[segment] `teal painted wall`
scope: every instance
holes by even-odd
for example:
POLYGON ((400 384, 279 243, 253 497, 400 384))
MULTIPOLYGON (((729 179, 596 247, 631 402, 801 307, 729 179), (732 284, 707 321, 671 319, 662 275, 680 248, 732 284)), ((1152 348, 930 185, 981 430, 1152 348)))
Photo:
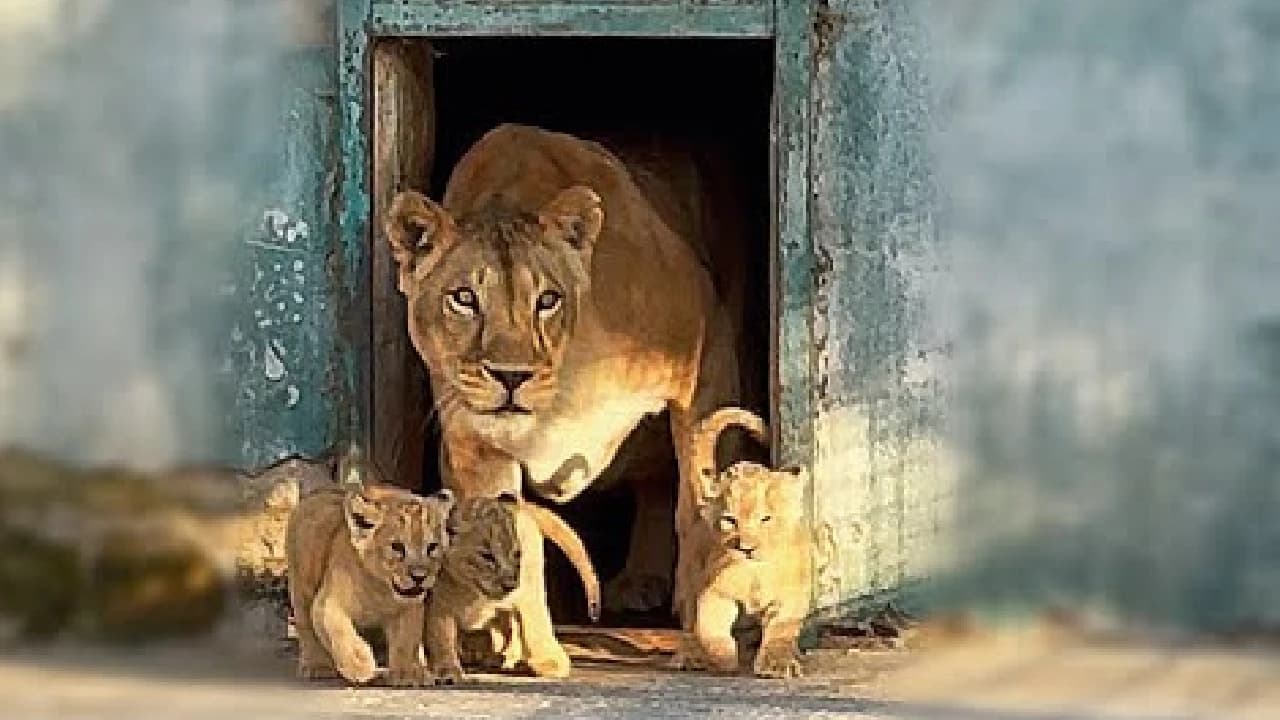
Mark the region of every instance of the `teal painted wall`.
POLYGON ((344 265, 336 250, 335 210, 341 161, 337 143, 337 68, 335 47, 327 46, 291 48, 280 56, 274 90, 273 150, 260 187, 247 205, 255 212, 236 245, 234 281, 228 290, 236 296, 236 317, 230 333, 231 368, 235 388, 233 437, 239 444, 225 453, 245 466, 259 467, 290 455, 316 456, 328 452, 344 433, 340 420, 349 398, 341 373, 343 348, 338 330, 344 265))
POLYGON ((923 5, 933 59, 929 68, 938 100, 934 149, 946 209, 940 224, 950 252, 950 288, 940 298, 956 330, 951 428, 960 533, 951 536, 951 562, 938 579, 938 596, 1012 614, 1050 605, 1087 610, 1125 625, 1222 629, 1257 623, 1280 624, 1280 257, 1280 205, 1280 6, 1270 0, 1071 0, 941 0, 923 5))
POLYGON ((817 599, 821 613, 842 615, 859 610, 863 599, 892 591, 908 604, 917 600, 913 589, 937 567, 937 540, 950 524, 949 503, 955 481, 939 468, 945 440, 943 374, 949 336, 934 306, 945 267, 934 218, 935 194, 929 150, 930 114, 920 29, 910 3, 834 0, 816 3, 811 172, 813 187, 811 218, 816 271, 813 305, 813 415, 815 523, 821 538, 834 546, 834 553, 818 580, 817 599))

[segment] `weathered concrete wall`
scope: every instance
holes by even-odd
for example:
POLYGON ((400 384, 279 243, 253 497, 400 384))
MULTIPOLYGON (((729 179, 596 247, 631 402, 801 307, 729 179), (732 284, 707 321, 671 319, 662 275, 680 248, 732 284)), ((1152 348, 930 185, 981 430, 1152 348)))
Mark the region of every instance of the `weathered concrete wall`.
POLYGON ((941 0, 924 5, 933 59, 930 69, 939 102, 935 145, 946 210, 941 226, 953 260, 952 285, 943 304, 957 326, 953 447, 958 457, 960 534, 952 538, 956 564, 938 580, 939 595, 1012 611, 1054 603, 1166 626, 1219 627, 1280 619, 1280 256, 1275 227, 1280 226, 1280 6, 1270 0, 1127 1, 1079 0, 941 0))
POLYGON ((341 436, 338 413, 349 403, 340 374, 338 318, 342 310, 334 294, 342 282, 344 265, 336 254, 334 216, 341 162, 338 146, 336 30, 330 2, 291 3, 284 45, 271 74, 274 117, 270 157, 264 162, 261 184, 245 204, 250 226, 242 231, 231 291, 236 295, 237 312, 231 333, 232 377, 235 388, 234 415, 237 423, 233 436, 240 444, 223 452, 246 467, 260 467, 288 455, 313 456, 327 452, 341 436))
POLYGON ((333 19, 324 2, 176 3, 160 0, 49 1, 5 4, 0 18, 0 233, 0 445, 19 444, 75 461, 157 467, 180 461, 219 460, 257 468, 287 454, 319 454, 332 442, 332 408, 338 401, 327 376, 335 339, 329 293, 330 195, 335 188, 333 19))
POLYGON ((941 264, 934 228, 927 101, 919 34, 905 2, 849 1, 818 2, 813 50, 816 63, 814 76, 811 221, 817 274, 814 304, 814 513, 822 539, 833 542, 835 553, 820 576, 817 599, 823 611, 843 613, 855 608, 860 598, 885 591, 901 591, 930 573, 938 534, 945 523, 950 480, 940 469, 943 395, 939 374, 947 336, 934 314, 941 264))

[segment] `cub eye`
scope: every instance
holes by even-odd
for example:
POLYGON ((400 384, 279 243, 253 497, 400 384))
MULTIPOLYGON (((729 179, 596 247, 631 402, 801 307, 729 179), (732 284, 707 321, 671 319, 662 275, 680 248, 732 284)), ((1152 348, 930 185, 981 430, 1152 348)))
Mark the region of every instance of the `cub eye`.
POLYGON ((398 555, 402 558, 406 556, 406 550, 405 545, 401 542, 392 542, 391 547, 392 551, 398 555))
POLYGON ((719 523, 723 528, 728 529, 736 528, 737 524, 737 520, 733 516, 727 515, 722 515, 719 519, 719 523))
POLYGON ((478 311, 479 307, 478 298, 473 290, 465 285, 454 290, 448 294, 447 299, 454 310, 463 314, 473 314, 478 311))
POLYGON ((541 313, 549 313, 554 311, 560 306, 563 296, 558 291, 552 290, 548 290, 541 293, 536 300, 536 310, 541 313))
POLYGON ((497 560, 493 553, 487 550, 481 553, 481 558, 487 563, 491 565, 496 565, 497 560))
POLYGON ((369 530, 374 528, 374 524, 364 516, 359 514, 352 514, 352 520, 356 527, 361 530, 369 530))
POLYGON ((761 523, 767 523, 771 521, 772 520, 772 516, 770 515, 766 515, 761 518, 761 523))
POLYGON ((426 551, 428 556, 434 558, 440 554, 440 547, 439 543, 432 542, 428 544, 426 551))

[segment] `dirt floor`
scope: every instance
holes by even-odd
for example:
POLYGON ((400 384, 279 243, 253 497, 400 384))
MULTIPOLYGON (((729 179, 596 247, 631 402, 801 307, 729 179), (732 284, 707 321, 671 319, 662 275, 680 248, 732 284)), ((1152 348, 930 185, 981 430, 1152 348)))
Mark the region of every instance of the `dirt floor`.
POLYGON ((291 679, 292 665, 287 653, 176 646, 131 653, 67 646, 0 654, 0 717, 30 719, 271 718, 281 720, 340 717, 367 718, 572 718, 817 717, 1034 720, 1064 718, 1280 718, 1280 651, 1160 647, 1150 644, 1098 644, 1071 637, 1032 632, 1016 635, 969 637, 912 650, 817 650, 805 656, 806 678, 794 681, 762 681, 662 671, 660 653, 632 664, 592 661, 601 651, 589 643, 572 645, 578 664, 572 682, 548 682, 516 677, 480 676, 474 684, 452 689, 403 690, 302 683, 291 679))

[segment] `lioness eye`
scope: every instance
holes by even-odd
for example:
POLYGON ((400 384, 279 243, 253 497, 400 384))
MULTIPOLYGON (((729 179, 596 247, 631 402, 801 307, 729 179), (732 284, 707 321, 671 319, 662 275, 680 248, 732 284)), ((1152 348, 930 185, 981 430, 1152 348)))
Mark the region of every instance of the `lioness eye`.
POLYGON ((770 515, 766 515, 761 518, 761 523, 766 523, 772 520, 772 516, 770 515))
POLYGON ((470 287, 462 286, 452 291, 449 295, 449 300, 453 303, 456 308, 466 311, 475 312, 478 308, 478 299, 474 291, 470 287))
POLYGON ((731 528, 737 526, 737 519, 731 516, 725 515, 720 517, 720 523, 726 527, 731 528))
POLYGON ((438 555, 440 551, 440 547, 438 543, 432 542, 427 547, 427 553, 429 557, 434 557, 438 555))
POLYGON ((399 542, 394 542, 390 545, 393 552, 402 557, 406 556, 406 549, 403 543, 399 542))
POLYGON ((359 514, 352 514, 352 520, 356 527, 362 530, 371 530, 375 525, 364 516, 359 514))
POLYGON ((549 312, 555 310, 560 304, 563 296, 558 292, 554 290, 548 290, 541 293, 536 300, 536 309, 540 312, 549 312))
POLYGON ((486 562, 492 565, 496 564, 496 558, 493 553, 488 551, 484 551, 481 555, 481 558, 486 562))

